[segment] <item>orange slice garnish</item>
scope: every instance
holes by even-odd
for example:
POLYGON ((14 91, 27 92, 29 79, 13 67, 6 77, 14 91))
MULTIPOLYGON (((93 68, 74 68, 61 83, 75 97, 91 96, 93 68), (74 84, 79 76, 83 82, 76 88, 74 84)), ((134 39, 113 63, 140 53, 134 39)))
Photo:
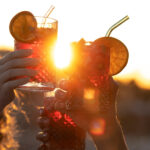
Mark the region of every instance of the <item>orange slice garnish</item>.
POLYGON ((101 37, 103 38, 96 39, 94 42, 94 44, 98 45, 102 45, 110 48, 110 64, 109 75, 115 75, 122 71, 123 69, 126 65, 127 64, 129 55, 127 47, 119 40, 115 38, 111 37, 101 37))
POLYGON ((9 29, 11 34, 15 39, 15 40, 23 42, 32 42, 36 37, 35 31, 36 31, 37 26, 37 22, 35 18, 31 12, 25 11, 23 11, 19 13, 14 16, 10 22, 9 29))

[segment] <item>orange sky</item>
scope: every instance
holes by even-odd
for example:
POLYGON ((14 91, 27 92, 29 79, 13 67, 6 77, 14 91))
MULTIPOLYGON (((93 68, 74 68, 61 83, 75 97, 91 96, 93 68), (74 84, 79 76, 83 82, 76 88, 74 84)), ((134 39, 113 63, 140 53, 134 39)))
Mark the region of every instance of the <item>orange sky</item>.
MULTIPOLYGON (((34 0, 28 0, 24 1, 16 0, 6 0, 0 2, 0 16, 1 20, 0 31, 0 46, 9 46, 13 47, 13 39, 9 32, 9 23, 12 17, 17 13, 23 10, 27 10, 38 16, 43 15, 52 4, 56 7, 53 13, 52 12, 52 17, 58 18, 59 24, 59 37, 63 43, 68 44, 72 41, 78 40, 83 37, 87 40, 94 40, 97 38, 104 36, 109 27, 122 18, 127 15, 131 18, 130 19, 112 32, 111 36, 115 37, 121 40, 128 48, 130 57, 129 56, 129 61, 126 67, 117 77, 120 77, 126 79, 129 77, 136 77, 140 82, 144 83, 149 87, 150 73, 150 69, 148 69, 150 65, 150 60, 149 58, 150 54, 149 45, 150 23, 148 20, 150 16, 149 0, 122 0, 124 1, 116 0, 107 0, 103 1, 97 0, 51 0, 38 1, 34 0)), ((64 49, 62 47, 61 51, 64 49)))

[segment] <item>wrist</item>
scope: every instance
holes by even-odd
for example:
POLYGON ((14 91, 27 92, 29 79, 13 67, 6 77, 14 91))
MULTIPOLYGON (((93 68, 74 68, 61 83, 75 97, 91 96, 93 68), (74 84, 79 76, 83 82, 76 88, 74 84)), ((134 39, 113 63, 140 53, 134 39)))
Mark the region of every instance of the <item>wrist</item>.
POLYGON ((127 147, 124 137, 121 127, 118 120, 117 121, 117 117, 116 119, 110 119, 106 120, 105 126, 101 127, 102 128, 98 131, 102 131, 104 132, 99 132, 99 134, 93 134, 93 133, 89 131, 89 133, 96 145, 98 149, 102 149, 103 150, 108 149, 112 149, 112 147, 116 150, 127 150, 127 147))

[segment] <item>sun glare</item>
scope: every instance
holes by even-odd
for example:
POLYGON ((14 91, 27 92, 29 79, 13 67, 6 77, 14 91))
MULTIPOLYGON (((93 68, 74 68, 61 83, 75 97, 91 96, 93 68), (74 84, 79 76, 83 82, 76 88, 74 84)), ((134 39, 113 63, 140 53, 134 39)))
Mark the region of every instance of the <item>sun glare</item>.
POLYGON ((95 90, 93 89, 84 89, 84 99, 89 100, 94 100, 95 98, 95 90))
POLYGON ((69 65, 71 61, 72 56, 71 54, 71 50, 69 44, 70 43, 66 44, 62 43, 64 42, 58 42, 54 51, 54 63, 57 68, 62 69, 67 68, 69 65))

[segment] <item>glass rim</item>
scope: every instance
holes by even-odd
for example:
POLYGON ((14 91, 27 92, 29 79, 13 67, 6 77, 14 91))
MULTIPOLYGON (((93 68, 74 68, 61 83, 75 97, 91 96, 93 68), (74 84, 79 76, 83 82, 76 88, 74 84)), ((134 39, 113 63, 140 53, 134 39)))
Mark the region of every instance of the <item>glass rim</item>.
POLYGON ((58 22, 58 20, 54 18, 50 17, 40 16, 33 16, 36 18, 41 18, 46 19, 50 19, 56 22, 58 22))

